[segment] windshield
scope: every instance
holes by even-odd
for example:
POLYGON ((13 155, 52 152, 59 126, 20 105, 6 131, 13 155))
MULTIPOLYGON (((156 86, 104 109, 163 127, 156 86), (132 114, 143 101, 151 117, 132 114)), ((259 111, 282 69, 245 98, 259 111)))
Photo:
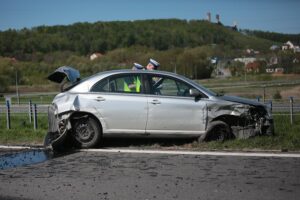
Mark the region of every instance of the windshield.
POLYGON ((181 78, 185 79, 185 80, 193 85, 199 89, 203 92, 211 96, 218 96, 220 95, 206 88, 200 84, 193 80, 192 80, 180 75, 181 78))

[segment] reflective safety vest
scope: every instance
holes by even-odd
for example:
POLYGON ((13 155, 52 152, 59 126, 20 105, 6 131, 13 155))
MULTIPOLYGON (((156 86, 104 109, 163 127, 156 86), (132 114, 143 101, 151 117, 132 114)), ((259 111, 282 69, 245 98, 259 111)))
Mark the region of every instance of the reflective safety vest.
POLYGON ((125 80, 124 83, 124 91, 127 92, 131 92, 131 90, 125 80))
POLYGON ((136 88, 136 92, 138 92, 139 94, 140 90, 141 84, 139 77, 136 77, 135 82, 136 88))
MULTIPOLYGON (((135 77, 137 78, 134 78, 134 83, 133 83, 135 86, 136 93, 137 92, 139 93, 140 91, 141 83, 139 77, 135 77)), ((132 90, 133 88, 131 89, 128 85, 126 81, 124 81, 124 91, 126 92, 130 92, 134 91, 132 90)))

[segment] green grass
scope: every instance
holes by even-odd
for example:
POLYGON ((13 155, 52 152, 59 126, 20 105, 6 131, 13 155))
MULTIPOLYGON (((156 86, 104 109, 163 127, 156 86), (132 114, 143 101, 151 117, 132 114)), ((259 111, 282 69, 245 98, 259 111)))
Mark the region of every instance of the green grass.
MULTIPOLYGON (((290 126, 290 120, 289 115, 274 115, 275 132, 275 136, 271 137, 267 136, 258 136, 253 138, 247 139, 239 139, 231 140, 223 142, 204 142, 202 143, 194 142, 190 144, 185 144, 181 147, 186 147, 191 148, 194 150, 264 150, 277 150, 300 151, 300 115, 295 115, 294 124, 290 126)), ((38 116, 38 129, 34 131, 33 124, 30 124, 29 121, 28 116, 24 114, 16 114, 12 115, 11 129, 9 131, 6 127, 6 119, 4 114, 0 114, 0 144, 42 144, 44 136, 47 132, 47 118, 46 114, 38 116)))
POLYGON ((38 129, 34 130, 33 126, 33 122, 29 124, 29 119, 28 115, 22 114, 13 114, 11 117, 11 129, 7 129, 6 121, 6 117, 3 113, 0 116, 0 144, 41 144, 43 143, 43 139, 45 135, 47 132, 47 118, 46 114, 38 116, 38 129))

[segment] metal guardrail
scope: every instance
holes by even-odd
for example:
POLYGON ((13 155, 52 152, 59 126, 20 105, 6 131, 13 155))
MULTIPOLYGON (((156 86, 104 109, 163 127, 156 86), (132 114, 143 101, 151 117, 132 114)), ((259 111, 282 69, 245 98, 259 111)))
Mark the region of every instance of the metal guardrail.
MULTIPOLYGON (((277 112, 290 112, 290 104, 288 103, 273 103, 272 106, 272 112, 276 113, 277 112)), ((10 112, 13 113, 28 113, 29 111, 29 106, 27 105, 11 105, 10 108, 10 112)), ((48 111, 48 106, 50 105, 37 105, 37 113, 44 114, 46 114, 48 111)), ((293 107, 293 111, 296 113, 300 112, 300 103, 298 104, 294 104, 293 107)), ((7 107, 2 105, 0 107, 0 113, 6 113, 7 107)), ((267 102, 266 105, 269 105, 267 102)))
MULTIPOLYGON (((30 106, 28 105, 22 104, 20 105, 11 105, 10 108, 10 112, 13 113, 29 113, 30 111, 30 106)), ((47 113, 48 111, 48 106, 50 105, 42 105, 34 104, 36 105, 37 113, 47 113)), ((7 110, 7 106, 1 105, 0 106, 0 113, 6 113, 7 110)))
MULTIPOLYGON (((275 112, 290 112, 291 104, 291 102, 287 100, 283 101, 275 101, 265 100, 265 102, 264 104, 270 107, 272 107, 272 111, 275 112)), ((11 114, 12 113, 28 113, 30 110, 30 103, 28 104, 23 104, 17 105, 19 104, 14 104, 10 105, 11 114)), ((47 113, 49 104, 36 104, 37 106, 37 113, 47 113)), ((293 106, 293 111, 296 112, 300 112, 300 100, 296 99, 296 102, 294 99, 292 104, 293 106)), ((0 105, 0 113, 6 113, 7 107, 6 105, 0 105)))
MULTIPOLYGON (((10 126, 11 122, 10 121, 11 115, 28 113, 30 123, 32 123, 32 119, 34 126, 34 130, 36 130, 38 126, 37 121, 37 116, 43 114, 41 115, 45 115, 48 113, 48 109, 49 105, 41 104, 43 105, 32 104, 31 100, 27 105, 25 104, 19 104, 21 105, 16 104, 10 105, 9 100, 8 102, 7 100, 6 105, 0 105, 0 116, 2 115, 6 115, 7 128, 9 129, 12 127, 10 126)), ((289 115, 291 124, 293 124, 294 115, 300 115, 300 101, 294 102, 294 100, 292 97, 287 101, 274 102, 270 101, 265 101, 265 105, 267 105, 272 111, 274 116, 275 115, 289 115)))

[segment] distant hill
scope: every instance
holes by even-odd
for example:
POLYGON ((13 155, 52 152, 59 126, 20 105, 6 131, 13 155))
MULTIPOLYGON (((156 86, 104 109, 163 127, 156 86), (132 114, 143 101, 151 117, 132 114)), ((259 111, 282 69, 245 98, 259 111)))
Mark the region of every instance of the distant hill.
POLYGON ((296 36, 279 34, 272 34, 254 31, 248 31, 246 35, 223 26, 202 20, 195 20, 162 19, 158 20, 119 21, 106 22, 86 23, 76 23, 72 25, 64 26, 41 26, 30 29, 10 30, 0 32, 0 56, 17 56, 39 52, 44 54, 46 53, 60 51, 68 51, 75 52, 79 55, 87 55, 97 51, 103 53, 120 48, 127 48, 133 46, 143 46, 157 50, 168 50, 174 48, 198 47, 197 46, 216 44, 225 46, 230 49, 240 49, 251 48, 263 51, 268 49, 273 44, 272 40, 278 42, 285 42, 287 38, 294 37, 299 41, 299 35, 296 36))
MULTIPOLYGON (((135 61, 145 66, 150 58, 155 58, 161 63, 160 70, 171 71, 196 79, 210 78, 216 65, 211 60, 223 60, 230 69, 242 72, 237 74, 244 74, 244 68, 239 67, 239 63, 228 62, 234 58, 253 56, 268 59, 276 53, 281 66, 287 66, 287 72, 299 73, 299 63, 294 63, 294 61, 300 60, 299 56, 289 52, 271 52, 270 47, 274 44, 280 45, 288 40, 299 44, 299 35, 291 35, 258 31, 243 30, 237 31, 232 28, 202 20, 194 20, 162 19, 156 20, 122 21, 87 23, 77 23, 66 26, 41 26, 30 29, 0 31, 0 92, 7 91, 9 85, 14 85, 17 71, 20 85, 35 85, 48 84, 46 76, 58 67, 65 65, 72 66, 79 70, 83 78, 98 72, 113 69, 130 69, 135 61), (95 52, 102 56, 91 61, 89 56, 95 52)), ((263 68, 267 63, 261 63, 263 68)))

